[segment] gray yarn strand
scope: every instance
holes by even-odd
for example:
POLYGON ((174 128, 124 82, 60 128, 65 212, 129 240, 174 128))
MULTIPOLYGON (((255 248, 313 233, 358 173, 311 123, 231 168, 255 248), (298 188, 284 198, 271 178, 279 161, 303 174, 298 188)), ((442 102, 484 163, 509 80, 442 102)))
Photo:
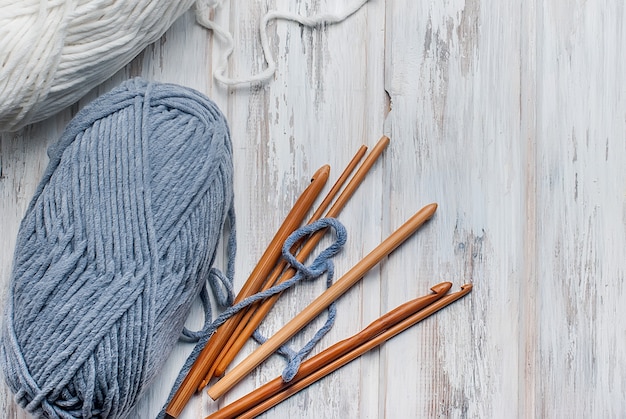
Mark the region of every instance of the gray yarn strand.
MULTIPOLYGON (((0 350, 0 360, 6 379, 18 403, 37 416, 54 418, 125 417, 158 373, 182 331, 192 303, 209 277, 224 224, 233 207, 232 172, 232 148, 226 120, 213 102, 191 89, 134 79, 87 105, 70 123, 57 144, 49 150, 50 163, 21 224, 17 240, 10 288, 7 297, 0 350)), ((230 249, 234 257, 234 225, 230 249)))

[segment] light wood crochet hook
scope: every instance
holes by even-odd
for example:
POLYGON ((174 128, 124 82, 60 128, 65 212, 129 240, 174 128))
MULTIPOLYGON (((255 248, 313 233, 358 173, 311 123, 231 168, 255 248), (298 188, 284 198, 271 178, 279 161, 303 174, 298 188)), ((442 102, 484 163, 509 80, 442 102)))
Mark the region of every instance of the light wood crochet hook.
POLYGON ((220 397, 269 356, 326 308, 349 289, 371 269, 415 232, 420 227, 433 216, 437 208, 437 204, 433 203, 426 206, 420 210, 351 269, 290 321, 280 330, 209 389, 208 394, 214 400, 220 397))
MULTIPOLYGON (((355 359, 370 350, 378 346, 424 319, 471 292, 472 284, 464 284, 459 291, 442 297, 437 294, 438 299, 422 307, 419 311, 410 313, 403 318, 388 319, 390 326, 383 331, 370 338, 365 338, 357 345, 336 357, 328 356, 326 352, 332 352, 335 346, 340 346, 345 342, 349 342, 370 328, 375 327, 377 321, 353 337, 332 346, 309 360, 302 363, 299 371, 289 383, 283 383, 282 377, 278 377, 242 398, 210 415, 207 419, 228 418, 251 418, 255 417, 355 359)), ((414 304, 419 298, 397 308, 388 315, 408 305, 414 304)), ((407 307, 407 312, 412 310, 407 307)), ((440 284, 435 287, 444 285, 440 284)))
MULTIPOLYGON (((248 314, 242 321, 236 332, 232 335, 228 344, 216 363, 216 367, 205 380, 202 387, 207 384, 210 378, 222 376, 231 363, 280 297, 280 293, 250 307, 248 314)), ((386 148, 391 140, 383 135, 373 148, 346 187, 339 196, 336 201, 325 216, 336 218, 364 179, 371 168, 386 148)), ((286 262, 275 269, 263 288, 263 290, 284 282, 295 276, 296 270, 292 268, 285 270, 287 264, 286 262)), ((312 252, 325 234, 325 230, 317 232, 308 239, 296 256, 297 260, 303 263, 312 252)))
MULTIPOLYGON (((245 298, 259 291, 268 276, 282 254, 282 245, 289 235, 299 227, 322 190, 329 177, 330 166, 324 165, 313 174, 310 184, 302 193, 285 219, 264 253, 235 299, 236 304, 245 298)), ((222 346, 215 342, 225 342, 238 323, 238 316, 233 316, 219 328, 215 332, 200 353, 171 400, 166 409, 167 418, 176 418, 180 414, 191 397, 196 391, 217 357, 222 346)))

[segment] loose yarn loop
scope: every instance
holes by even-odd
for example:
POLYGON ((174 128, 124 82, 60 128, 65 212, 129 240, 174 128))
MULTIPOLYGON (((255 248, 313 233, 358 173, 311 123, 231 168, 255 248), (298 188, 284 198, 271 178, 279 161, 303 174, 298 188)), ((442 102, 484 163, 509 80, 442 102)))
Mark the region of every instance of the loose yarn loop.
MULTIPOLYGON (((347 234, 344 226, 336 220, 326 218, 300 228, 287 239, 282 250, 283 257, 297 272, 291 280, 284 282, 288 286, 301 280, 311 280, 326 275, 326 285, 328 289, 332 284, 334 273, 334 264, 331 258, 345 245, 347 234), (334 243, 319 254, 310 266, 306 266, 298 260, 290 251, 297 242, 308 237, 318 231, 329 227, 333 228, 337 237, 334 243)), ((288 363, 282 374, 283 381, 288 382, 292 380, 299 370, 301 362, 332 327, 336 317, 336 302, 334 301, 328 306, 328 316, 326 322, 304 346, 297 352, 285 345, 280 348, 280 352, 288 359, 288 363)), ((263 343, 266 339, 257 331, 254 336, 258 342, 263 343)))
POLYGON ((148 45, 160 38, 176 19, 193 5, 194 0, 56 0, 52 1, 30 0, 10 0, 0 3, 0 131, 14 131, 30 123, 41 121, 77 101, 93 88, 110 77, 132 60, 148 45))
MULTIPOLYGON (((225 221, 233 215, 232 148, 226 120, 214 103, 191 89, 134 79, 87 105, 69 124, 56 146, 49 149, 50 163, 20 225, 0 347, 0 359, 6 379, 19 404, 35 415, 57 418, 125 417, 158 373, 180 335, 194 298, 199 295, 210 272, 225 221)), ((234 229, 229 240, 230 259, 234 258, 234 229)), ((227 276, 232 277, 232 262, 227 276)))
POLYGON ((197 0, 195 4, 196 21, 200 24, 213 32, 225 42, 225 47, 214 72, 214 78, 223 85, 236 88, 243 87, 266 82, 272 78, 276 71, 276 64, 271 51, 267 27, 272 20, 283 20, 295 22, 307 27, 312 28, 339 23, 347 19, 363 7, 370 0, 357 0, 339 12, 332 13, 328 12, 310 16, 306 16, 285 11, 271 10, 262 17, 259 27, 260 37, 264 58, 267 64, 267 68, 257 74, 233 78, 225 75, 229 56, 234 52, 234 42, 231 34, 209 18, 211 10, 220 6, 223 0, 197 0))

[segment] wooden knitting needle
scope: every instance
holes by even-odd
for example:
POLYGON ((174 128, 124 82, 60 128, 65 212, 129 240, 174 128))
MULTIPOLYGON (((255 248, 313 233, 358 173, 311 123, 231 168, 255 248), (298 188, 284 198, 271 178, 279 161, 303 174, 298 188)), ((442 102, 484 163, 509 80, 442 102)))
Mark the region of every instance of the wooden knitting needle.
POLYGON ((301 365, 301 369, 289 383, 282 383, 282 377, 279 377, 225 408, 228 409, 224 415, 217 412, 208 418, 229 418, 233 417, 244 418, 253 418, 334 371, 345 365, 373 348, 378 346, 417 323, 471 292, 472 284, 464 284, 460 291, 446 296, 427 306, 421 310, 407 317, 376 336, 336 359, 315 369, 308 367, 306 371, 301 370, 308 363, 313 364, 318 356, 322 356, 325 351, 301 365), (277 389, 272 393, 271 389, 277 389))
POLYGON ((403 320, 445 296, 452 286, 451 282, 444 282, 432 287, 433 294, 417 298, 405 303, 379 318, 358 333, 333 345, 317 355, 301 364, 297 374, 287 383, 283 382, 282 377, 273 380, 244 397, 212 414, 208 418, 215 419, 231 418, 243 413, 265 400, 333 361, 348 353, 403 320))
MULTIPOLYGON (((280 257, 283 243, 292 232, 298 228, 328 179, 330 170, 329 165, 324 165, 313 174, 310 184, 300 196, 287 216, 249 277, 235 299, 236 303, 253 294, 259 290, 280 257)), ((176 418, 182 411, 190 398, 194 393, 218 355, 221 347, 214 342, 225 341, 238 323, 237 316, 233 316, 219 328, 215 332, 201 352, 166 408, 166 414, 171 418, 176 418)))
MULTIPOLYGON (((209 376, 204 379, 202 387, 214 376, 221 377, 235 357, 280 297, 280 293, 265 300, 261 303, 251 306, 246 316, 240 324, 237 331, 233 334, 216 362, 216 367, 211 370, 209 376)), ((336 218, 363 180, 371 168, 390 142, 389 137, 383 136, 374 147, 349 183, 325 216, 336 218)), ((291 268, 284 272, 286 261, 275 269, 263 288, 263 290, 292 278, 297 271, 291 268)), ((296 259, 303 263, 325 234, 325 230, 321 230, 310 237, 299 252, 296 259)))
POLYGON ((284 343, 318 315, 322 311, 350 288, 371 269, 415 232, 420 227, 435 214, 437 204, 432 203, 426 206, 420 210, 365 257, 336 282, 297 315, 273 336, 208 390, 209 395, 214 401, 240 381, 241 379, 275 351, 284 343))

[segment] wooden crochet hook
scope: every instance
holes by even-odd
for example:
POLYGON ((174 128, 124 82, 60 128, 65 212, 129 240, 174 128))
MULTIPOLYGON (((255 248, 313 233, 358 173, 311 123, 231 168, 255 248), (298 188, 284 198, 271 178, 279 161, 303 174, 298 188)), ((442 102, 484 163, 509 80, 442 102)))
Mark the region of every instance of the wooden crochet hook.
POLYGON ((298 372, 291 381, 285 383, 280 376, 231 404, 217 411, 207 418, 218 419, 231 418, 243 413, 278 393, 321 368, 353 350, 403 320, 445 296, 452 286, 451 282, 443 282, 432 287, 432 294, 414 299, 398 307, 377 319, 360 332, 333 345, 300 365, 298 372))
POLYGON ((308 361, 302 364, 301 369, 289 383, 282 383, 282 377, 279 377, 210 416, 211 419, 220 418, 252 418, 257 416, 291 396, 329 374, 345 365, 373 348, 378 346, 417 323, 471 292, 472 284, 464 284, 459 291, 441 298, 415 313, 397 323, 381 333, 334 360, 315 369, 308 367, 306 371, 301 371, 307 362, 313 364, 318 356, 322 356, 325 351, 308 361), (226 409, 224 413, 219 412, 226 409))
MULTIPOLYGON (((203 388, 213 376, 218 377, 222 376, 230 364, 280 297, 280 293, 252 306, 251 306, 235 332, 230 338, 228 343, 218 358, 208 377, 206 377, 201 386, 203 388)), ((366 175, 388 145, 391 139, 383 135, 373 148, 346 187, 339 196, 336 201, 325 216, 336 218, 364 179, 366 175)), ((286 262, 276 268, 264 286, 263 290, 286 281, 295 275, 296 269, 290 268, 284 271, 287 266, 286 262)), ((295 258, 302 263, 308 257, 325 234, 325 229, 316 233, 306 241, 302 248, 295 258)))
POLYGON ((220 397, 269 356, 313 319, 334 301, 347 291, 371 269, 415 232, 420 227, 433 216, 437 208, 437 204, 433 203, 426 206, 420 210, 365 257, 336 282, 297 315, 273 336, 222 378, 208 390, 209 396, 214 400, 220 397))
MULTIPOLYGON (((289 235, 299 227, 329 178, 330 166, 324 165, 313 174, 310 184, 302 193, 285 219, 264 253, 235 299, 236 303, 253 294, 259 290, 282 254, 282 245, 289 235)), ((180 414, 191 397, 196 391, 198 387, 219 354, 220 346, 214 342, 225 341, 238 323, 237 316, 233 316, 219 328, 215 332, 200 353, 171 400, 166 409, 167 418, 176 418, 180 414)))

